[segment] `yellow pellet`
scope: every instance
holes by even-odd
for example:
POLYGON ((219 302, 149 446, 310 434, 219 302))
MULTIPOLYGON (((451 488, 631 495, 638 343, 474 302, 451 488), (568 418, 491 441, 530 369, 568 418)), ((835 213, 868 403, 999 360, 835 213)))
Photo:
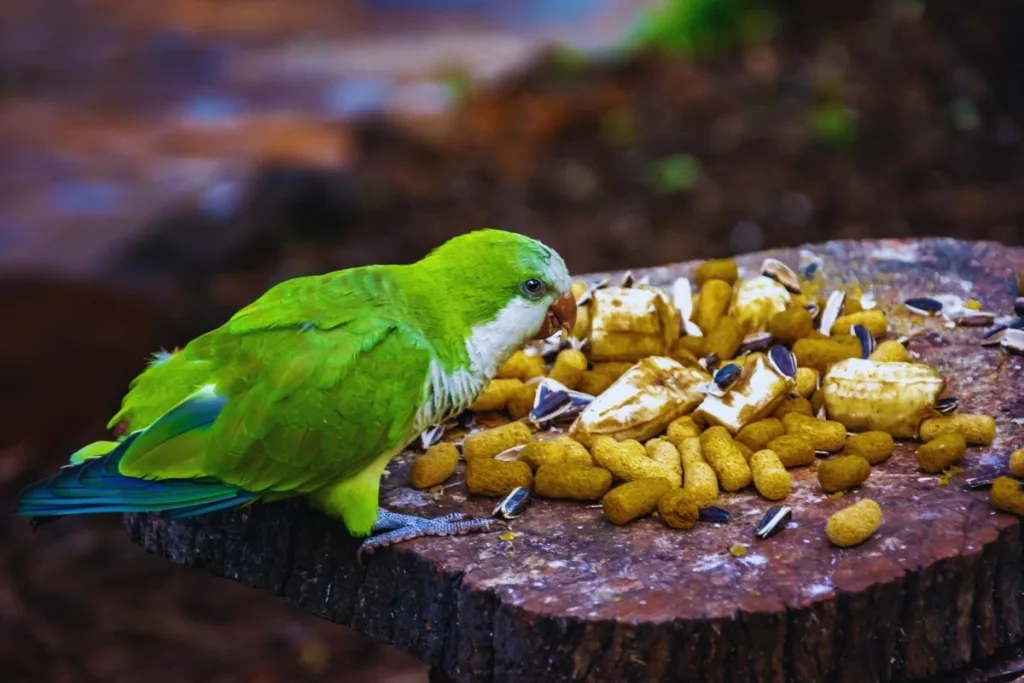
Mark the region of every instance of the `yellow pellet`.
POLYGON ((1018 276, 1018 293, 1020 296, 1024 296, 1024 271, 1021 271, 1018 276))
POLYGON ((817 476, 822 489, 826 493, 833 493, 839 491, 845 491, 858 486, 869 478, 871 471, 870 464, 861 456, 848 455, 821 462, 818 466, 817 476))
POLYGON ((839 547, 849 547, 857 545, 865 541, 880 529, 883 519, 883 513, 878 503, 871 499, 865 499, 836 512, 830 516, 826 523, 826 536, 831 543, 839 547))
POLYGON ((644 444, 645 450, 647 451, 648 457, 678 473, 681 479, 682 473, 682 468, 680 454, 678 450, 673 444, 666 440, 661 438, 656 438, 648 440, 644 444))
POLYGON ((744 443, 740 442, 734 440, 733 442, 742 454, 745 460, 749 463, 754 451, 744 443))
POLYGON ((816 339, 808 337, 797 340, 792 346, 792 350, 798 361, 798 366, 809 367, 814 369, 821 373, 825 373, 835 363, 850 358, 859 358, 863 355, 860 342, 854 337, 844 333, 824 339, 816 339))
POLYGON ((994 418, 987 415, 963 413, 955 413, 950 415, 928 418, 922 422, 919 429, 921 440, 927 442, 942 434, 953 433, 959 433, 969 445, 990 445, 995 438, 996 426, 994 418))
POLYGON ((820 386, 820 375, 818 371, 812 368, 806 367, 798 367, 796 375, 796 392, 801 398, 809 399, 820 386))
POLYGON ((853 325, 860 324, 865 326, 875 338, 880 338, 885 336, 888 330, 888 317, 879 309, 871 309, 840 316, 836 320, 832 329, 833 334, 848 334, 853 325))
POLYGON ((520 419, 526 417, 532 409, 536 395, 538 383, 530 383, 524 384, 514 390, 509 397, 506 408, 511 416, 516 419, 520 419))
POLYGON ((736 441, 745 445, 753 451, 758 451, 765 448, 768 443, 777 437, 786 433, 781 420, 774 418, 767 418, 749 424, 739 430, 734 437, 736 441))
POLYGON ((531 439, 531 432, 524 422, 512 422, 498 427, 469 435, 464 439, 462 449, 463 457, 467 462, 479 458, 492 458, 496 455, 515 446, 526 444, 531 439))
POLYGON ((813 319, 809 311, 801 306, 791 306, 785 310, 773 316, 768 323, 768 332, 777 340, 786 344, 790 344, 801 338, 805 337, 813 330, 813 319))
POLYGON ((652 513, 658 506, 659 499, 675 487, 667 480, 660 477, 651 477, 639 479, 622 484, 608 491, 602 498, 602 506, 605 518, 610 522, 617 525, 623 525, 652 513))
POLYGON ((820 451, 832 453, 841 450, 845 444, 847 431, 843 424, 835 421, 821 420, 797 413, 790 413, 781 418, 787 434, 798 434, 806 436, 811 442, 816 451, 820 451))
POLYGON ((690 529, 697 523, 699 509, 697 503, 689 492, 684 489, 674 489, 661 497, 658 503, 658 511, 661 518, 668 526, 678 529, 690 529))
POLYGON ((693 320, 706 336, 710 334, 718 324, 720 319, 726 315, 732 298, 732 285, 725 281, 718 279, 709 279, 702 283, 693 320))
POLYGON ((630 439, 619 441, 607 436, 600 436, 594 440, 591 452, 598 464, 608 469, 619 479, 629 481, 645 478, 663 478, 675 487, 681 486, 681 473, 674 468, 650 458, 641 442, 630 439))
POLYGON ((687 415, 674 419, 667 427, 665 436, 667 440, 679 449, 683 440, 691 437, 698 436, 703 431, 700 425, 697 424, 691 416, 687 415))
POLYGON ((888 340, 880 342, 875 349, 869 356, 869 360, 880 362, 906 362, 910 359, 908 350, 904 344, 894 340, 888 340))
POLYGON ((864 311, 863 305, 859 296, 849 295, 845 297, 843 305, 841 309, 841 315, 848 315, 864 311))
POLYGON ((780 420, 790 413, 796 413, 804 415, 808 417, 812 417, 814 413, 812 404, 807 398, 800 397, 784 400, 772 414, 773 417, 780 420))
POLYGON ((616 380, 632 367, 635 363, 624 361, 608 361, 604 362, 595 363, 592 368, 593 372, 610 378, 612 381, 616 380))
POLYGON ((779 457, 773 450, 763 449, 754 453, 751 459, 750 464, 754 486, 763 497, 769 500, 781 500, 789 494, 791 486, 791 479, 789 473, 784 466, 779 457))
POLYGON ((767 448, 775 452, 784 466, 788 468, 810 465, 816 460, 815 450, 812 443, 806 436, 798 434, 785 434, 774 439, 767 444, 767 448))
POLYGON ((699 366, 699 357, 693 352, 677 341, 669 354, 670 357, 685 366, 690 367, 694 367, 699 366))
POLYGON ((597 396, 604 392, 616 380, 608 375, 593 371, 586 371, 582 373, 576 388, 578 391, 589 394, 593 396, 597 396))
POLYGON ((535 476, 535 494, 541 497, 555 499, 580 500, 597 500, 603 497, 610 489, 613 477, 610 471, 600 467, 559 464, 545 464, 538 469, 535 476))
POLYGON ((744 331, 738 322, 730 316, 723 316, 718 321, 716 326, 705 339, 704 347, 707 354, 715 353, 722 362, 733 359, 742 342, 744 335, 744 331))
POLYGON ((543 376, 546 372, 546 368, 544 360, 540 354, 528 353, 523 350, 519 350, 514 353, 497 372, 496 378, 503 379, 517 379, 524 382, 535 377, 543 376))
POLYGON ((506 495, 518 487, 533 488, 533 474, 528 464, 517 460, 511 461, 495 460, 490 458, 467 459, 465 481, 467 491, 472 495, 496 497, 506 495))
POLYGON ((1020 516, 1024 516, 1024 492, 1020 488, 1020 482, 1007 476, 1001 476, 994 480, 990 492, 990 502, 995 509, 1020 516))
POLYGON ((574 439, 566 435, 559 435, 553 440, 563 445, 564 451, 563 451, 565 463, 569 465, 581 465, 592 466, 597 464, 588 450, 580 443, 574 439))
POLYGON ((684 350, 699 358, 701 358, 707 355, 706 346, 706 337, 690 336, 683 336, 678 339, 675 348, 684 350))
MULTIPOLYGON (((572 337, 579 339, 586 339, 589 335, 591 323, 590 305, 579 305, 577 311, 576 322, 572 331, 572 337)), ((574 297, 578 300, 588 288, 586 284, 578 281, 574 281, 571 288, 574 297)))
POLYGON ((871 465, 876 465, 882 463, 892 455, 895 445, 893 437, 889 433, 882 431, 868 431, 848 437, 845 444, 844 453, 848 455, 857 455, 863 457, 871 465))
POLYGON ((740 449, 723 426, 714 426, 704 431, 700 436, 701 446, 704 457, 715 472, 719 480, 720 487, 726 491, 733 492, 748 486, 752 480, 752 474, 748 463, 740 449))
POLYGON ((736 263, 733 259, 714 259, 705 261, 698 266, 695 273, 694 278, 695 283, 700 287, 706 281, 714 279, 721 280, 731 285, 735 283, 738 278, 738 267, 736 263))
POLYGON ((516 379, 494 379, 489 382, 482 393, 478 396, 475 402, 470 406, 470 410, 480 412, 504 410, 510 398, 518 388, 523 387, 523 381, 516 379))
POLYGON ((919 447, 916 452, 916 459, 920 468, 926 472, 934 474, 941 472, 955 463, 962 458, 967 448, 967 444, 962 434, 951 432, 937 436, 919 447))
POLYGON ((519 451, 519 460, 527 463, 534 471, 547 464, 558 465, 565 463, 565 444, 552 439, 533 439, 519 451))
POLYGON ((559 382, 571 390, 576 388, 588 366, 588 360, 582 351, 575 349, 564 349, 558 353, 548 376, 552 379, 559 382))
POLYGON ((1024 448, 1020 448, 1012 452, 1008 459, 1008 469, 1011 475, 1018 478, 1024 478, 1024 448))
POLYGON ((825 395, 823 389, 818 389, 812 396, 810 400, 812 413, 811 416, 818 416, 824 406, 825 400, 825 395))
POLYGON ((713 504, 718 500, 719 488, 718 479, 716 474, 709 464, 703 461, 692 461, 684 464, 684 489, 688 491, 700 507, 705 507, 713 504))
POLYGON ((454 444, 446 442, 433 445, 427 449, 426 453, 414 460, 410 468, 410 482, 413 487, 419 489, 425 489, 441 484, 455 472, 459 458, 459 451, 454 444))
POLYGON ((688 463, 695 462, 706 462, 703 456, 699 436, 693 436, 681 440, 677 449, 680 455, 681 462, 684 468, 688 463))

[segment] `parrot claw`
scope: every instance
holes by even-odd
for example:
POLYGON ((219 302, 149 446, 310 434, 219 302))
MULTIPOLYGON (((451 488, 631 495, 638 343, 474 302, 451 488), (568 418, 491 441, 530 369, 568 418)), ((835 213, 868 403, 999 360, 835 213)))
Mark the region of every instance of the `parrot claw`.
POLYGON ((483 531, 491 531, 504 524, 501 520, 493 518, 472 518, 467 514, 458 512, 431 519, 391 512, 382 508, 378 514, 378 520, 372 531, 377 534, 368 538, 361 544, 357 553, 357 558, 362 565, 364 556, 373 554, 378 549, 424 536, 451 536, 483 531))

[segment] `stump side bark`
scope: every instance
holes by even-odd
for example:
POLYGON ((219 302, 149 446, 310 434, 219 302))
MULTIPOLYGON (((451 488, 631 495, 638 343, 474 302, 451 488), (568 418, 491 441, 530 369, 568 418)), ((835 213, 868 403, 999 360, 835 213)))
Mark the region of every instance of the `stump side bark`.
MULTIPOLYGON (((286 598, 304 609, 405 650, 438 667, 456 681, 503 682, 620 681, 839 682, 920 680, 956 670, 1024 639, 1024 551, 1017 518, 993 511, 984 492, 967 489, 965 477, 1000 470, 1009 451, 1024 445, 1021 429, 1011 420, 1024 417, 1024 362, 978 346, 980 329, 945 330, 940 321, 908 316, 897 304, 906 297, 946 292, 977 300, 999 314, 1011 311, 1024 251, 993 244, 941 240, 837 242, 807 247, 822 258, 830 287, 856 279, 892 314, 892 335, 915 332, 909 347, 948 377, 947 394, 961 398, 961 411, 994 414, 998 423, 997 441, 989 447, 971 447, 963 464, 967 472, 945 484, 917 469, 913 444, 904 443, 860 488, 835 501, 821 494, 812 469, 792 470, 794 490, 784 503, 793 508, 793 524, 775 538, 755 542, 751 527, 771 504, 750 491, 723 495, 720 504, 733 514, 729 525, 702 524, 690 531, 672 530, 653 517, 619 528, 606 523, 597 507, 538 499, 505 533, 416 540, 377 553, 361 568, 354 557, 358 545, 339 524, 293 500, 173 524, 151 514, 127 516, 126 525, 134 542, 177 563, 203 569, 286 598), (866 496, 881 503, 886 519, 878 533, 861 546, 840 550, 828 544, 823 528, 827 515, 866 496), (736 542, 747 545, 746 557, 734 557, 727 549, 736 542)), ((435 495, 410 489, 406 472, 413 452, 398 457, 382 487, 382 505, 429 517, 457 510, 488 515, 495 501, 468 497, 460 482, 435 495)), ((693 273, 695 263, 636 271, 659 285, 693 273)), ((796 266, 799 250, 775 250, 737 259, 748 275, 769 255, 796 266)))

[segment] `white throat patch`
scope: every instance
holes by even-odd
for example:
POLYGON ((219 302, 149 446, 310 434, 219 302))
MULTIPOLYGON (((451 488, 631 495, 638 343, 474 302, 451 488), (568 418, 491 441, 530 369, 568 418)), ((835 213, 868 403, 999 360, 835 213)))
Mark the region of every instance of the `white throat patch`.
POLYGON ((445 373, 436 361, 432 363, 428 374, 426 400, 417 417, 414 427, 417 434, 429 426, 440 423, 453 417, 469 406, 486 385, 489 377, 493 377, 499 368, 542 323, 548 310, 517 297, 502 309, 494 320, 474 327, 465 345, 470 365, 451 374, 445 373))
POLYGON ((525 340, 542 324, 546 315, 547 308, 517 297, 501 309, 494 320, 474 327, 466 344, 466 350, 469 357, 471 370, 474 374, 492 376, 516 349, 525 340))

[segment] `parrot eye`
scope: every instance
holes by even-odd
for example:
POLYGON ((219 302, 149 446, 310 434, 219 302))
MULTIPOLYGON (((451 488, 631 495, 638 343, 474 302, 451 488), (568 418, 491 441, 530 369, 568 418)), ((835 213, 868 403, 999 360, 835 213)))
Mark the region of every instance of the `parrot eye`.
POLYGON ((531 278, 522 284, 521 288, 529 297, 538 298, 545 294, 546 288, 543 282, 535 278, 531 278))

